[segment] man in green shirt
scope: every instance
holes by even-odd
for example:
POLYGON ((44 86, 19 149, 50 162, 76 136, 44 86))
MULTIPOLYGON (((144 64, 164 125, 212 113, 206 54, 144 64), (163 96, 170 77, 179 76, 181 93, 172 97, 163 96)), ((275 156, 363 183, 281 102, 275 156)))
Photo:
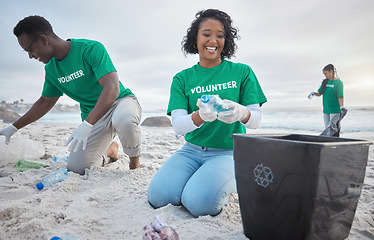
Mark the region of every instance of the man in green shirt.
POLYGON ((141 108, 133 93, 122 85, 115 68, 104 46, 100 42, 83 39, 73 39, 63 40, 54 33, 51 24, 41 16, 29 16, 20 21, 13 30, 21 47, 28 53, 30 59, 35 59, 45 64, 45 80, 41 97, 37 100, 29 111, 10 126, 0 131, 0 135, 6 135, 6 143, 9 143, 10 137, 19 129, 37 120, 46 114, 56 103, 60 96, 64 94, 80 103, 82 123, 73 132, 70 138, 66 141, 66 145, 70 144, 69 148, 70 152, 68 164, 68 169, 83 175, 87 167, 101 165, 106 151, 111 159, 116 160, 119 146, 111 143, 117 132, 122 145, 123 149, 130 159, 130 169, 139 168, 140 140, 140 130, 139 125, 141 117, 141 108))

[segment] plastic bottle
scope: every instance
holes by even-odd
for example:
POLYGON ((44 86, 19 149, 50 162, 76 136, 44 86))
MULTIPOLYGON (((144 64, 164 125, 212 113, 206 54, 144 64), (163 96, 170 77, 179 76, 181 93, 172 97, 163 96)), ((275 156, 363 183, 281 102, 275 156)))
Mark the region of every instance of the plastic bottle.
POLYGON ((67 168, 62 168, 57 171, 53 173, 49 174, 42 178, 42 181, 37 184, 36 185, 37 189, 41 190, 41 189, 52 186, 52 185, 57 183, 63 180, 68 178, 69 174, 67 170, 67 168))
POLYGON ((356 196, 357 197, 358 195, 358 198, 361 194, 361 189, 359 188, 354 188, 350 187, 346 189, 346 193, 350 195, 356 196))
POLYGON ((308 96, 309 100, 310 99, 315 96, 314 92, 311 92, 308 96))
POLYGON ((31 169, 39 169, 44 167, 48 167, 48 165, 42 162, 30 160, 25 159, 21 159, 17 161, 16 165, 16 169, 19 171, 25 171, 31 169))
POLYGON ((213 111, 216 111, 217 113, 230 110, 231 109, 228 109, 222 108, 223 102, 219 95, 204 95, 206 94, 202 95, 200 99, 203 104, 206 108, 208 108, 213 111))
POLYGON ((73 235, 68 234, 66 235, 65 235, 61 237, 59 237, 55 236, 50 239, 51 240, 82 240, 82 239, 78 237, 73 235))
POLYGON ((67 154, 63 154, 55 155, 52 157, 52 161, 53 163, 60 162, 67 162, 68 160, 69 154, 65 153, 67 154))

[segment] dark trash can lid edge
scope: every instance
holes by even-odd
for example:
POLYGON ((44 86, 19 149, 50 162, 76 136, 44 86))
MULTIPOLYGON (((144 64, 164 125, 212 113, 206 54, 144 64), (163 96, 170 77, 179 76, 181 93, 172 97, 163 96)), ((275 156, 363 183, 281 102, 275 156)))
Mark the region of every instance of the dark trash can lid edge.
POLYGON ((291 143, 298 143, 316 145, 351 145, 355 144, 366 145, 371 145, 374 143, 373 142, 366 140, 356 139, 344 138, 332 137, 316 135, 298 134, 292 134, 294 133, 288 134, 248 134, 240 133, 242 134, 237 133, 239 134, 232 134, 231 136, 233 139, 238 138, 238 139, 243 138, 255 138, 260 139, 266 141, 279 141, 291 143), (331 139, 336 139, 340 141, 328 141, 324 142, 318 141, 310 141, 294 140, 278 138, 276 137, 289 137, 292 136, 304 136, 317 138, 324 139, 322 138, 331 139))

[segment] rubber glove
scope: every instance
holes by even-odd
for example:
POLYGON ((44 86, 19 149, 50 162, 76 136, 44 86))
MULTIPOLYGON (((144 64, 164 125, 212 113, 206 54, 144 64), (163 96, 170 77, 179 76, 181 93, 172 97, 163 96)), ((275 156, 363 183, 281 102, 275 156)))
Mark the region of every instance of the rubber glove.
POLYGON ((196 105, 199 107, 199 114, 202 119, 206 122, 212 122, 216 120, 217 118, 217 112, 205 107, 201 100, 199 98, 196 105))
POLYGON ((219 120, 226 123, 233 123, 238 121, 242 121, 246 118, 247 118, 249 114, 249 110, 244 106, 230 100, 224 99, 223 102, 222 108, 227 109, 231 109, 227 111, 223 111, 218 114, 218 120, 219 120))
POLYGON ((10 141, 10 137, 19 130, 13 125, 11 125, 6 128, 2 130, 0 130, 0 135, 4 135, 5 137, 5 143, 8 145, 10 141))
POLYGON ((69 145, 70 141, 71 143, 69 147, 69 151, 72 151, 74 148, 74 152, 76 152, 81 144, 83 144, 83 148, 81 149, 85 150, 87 144, 87 140, 89 136, 91 133, 93 126, 85 120, 84 121, 84 122, 79 125, 73 132, 71 136, 69 137, 65 143, 65 146, 69 145))

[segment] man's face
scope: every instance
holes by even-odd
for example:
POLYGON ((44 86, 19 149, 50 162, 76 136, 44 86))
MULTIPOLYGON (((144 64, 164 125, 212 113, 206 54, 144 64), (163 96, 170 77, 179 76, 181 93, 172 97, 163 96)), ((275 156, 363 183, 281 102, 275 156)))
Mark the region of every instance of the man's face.
POLYGON ((49 44, 48 39, 45 35, 41 35, 36 37, 34 37, 25 33, 22 33, 18 38, 19 45, 28 53, 30 59, 34 58, 35 59, 45 64, 49 62, 53 57, 53 52, 49 44))

